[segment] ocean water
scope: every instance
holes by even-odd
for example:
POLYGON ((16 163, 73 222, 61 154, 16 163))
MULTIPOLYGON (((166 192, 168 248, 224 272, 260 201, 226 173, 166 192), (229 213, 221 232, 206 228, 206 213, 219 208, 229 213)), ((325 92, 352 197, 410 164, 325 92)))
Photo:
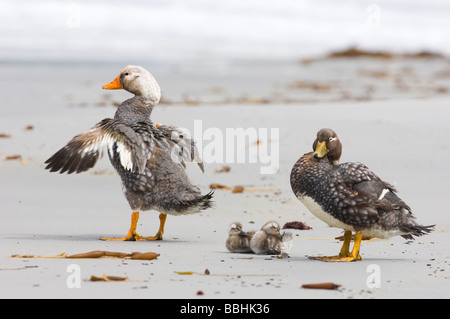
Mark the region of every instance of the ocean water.
POLYGON ((147 61, 164 64, 177 64, 187 60, 214 63, 230 61, 248 61, 293 60, 327 53, 331 50, 341 49, 354 45, 363 48, 408 52, 427 50, 450 54, 450 0, 382 0, 378 1, 334 0, 213 0, 143 0, 123 1, 113 0, 67 1, 45 0, 0 0, 0 62, 88 62, 147 61))

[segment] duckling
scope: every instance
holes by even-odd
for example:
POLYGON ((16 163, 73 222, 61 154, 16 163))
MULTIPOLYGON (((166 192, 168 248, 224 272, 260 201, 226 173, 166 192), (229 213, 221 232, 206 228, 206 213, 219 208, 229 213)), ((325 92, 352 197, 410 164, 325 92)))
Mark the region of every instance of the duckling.
POLYGON ((424 226, 417 223, 410 207, 396 195, 397 190, 390 184, 384 181, 363 164, 351 162, 339 164, 342 151, 342 145, 337 135, 333 130, 326 128, 319 131, 313 145, 313 152, 307 153, 300 158, 293 167, 290 176, 292 190, 298 199, 317 217, 332 227, 344 228, 344 242, 339 255, 327 257, 310 257, 318 260, 334 262, 362 260, 359 251, 363 235, 386 239, 399 235, 407 239, 413 239, 413 236, 420 236, 430 233, 434 225, 424 226), (355 242, 352 251, 349 250, 352 232, 355 232, 355 242))
POLYGON ((253 252, 250 246, 250 242, 255 232, 251 231, 252 232, 244 232, 242 229, 242 224, 239 222, 234 222, 229 226, 228 237, 226 241, 226 247, 230 252, 237 253, 251 253, 253 252))
POLYGON ((275 221, 269 221, 263 225, 261 229, 254 234, 250 242, 250 246, 255 254, 263 254, 282 255, 282 257, 288 256, 290 252, 292 245, 293 238, 291 233, 289 232, 280 233, 280 225, 275 221))
MULTIPOLYGON (((111 163, 121 178, 125 196, 132 210, 131 225, 127 235, 123 238, 101 238, 105 240, 121 240, 125 241, 144 240, 162 240, 167 214, 174 215, 195 214, 212 206, 212 192, 202 196, 199 188, 191 183, 185 171, 185 161, 196 158, 196 151, 187 156, 195 145, 190 139, 186 139, 187 144, 182 145, 183 136, 176 127, 168 125, 155 126, 150 118, 153 109, 161 97, 160 87, 154 77, 143 67, 129 65, 111 82, 103 86, 104 89, 124 89, 135 96, 124 101, 118 108, 113 119, 109 118, 102 120, 90 129, 76 136, 45 162, 50 172, 80 173, 91 169, 103 154, 103 149, 106 148, 111 163), (160 212, 160 222, 159 229, 155 236, 142 237, 136 231, 140 210, 144 211, 153 210, 160 212)), ((203 172, 203 163, 198 165, 203 172)))

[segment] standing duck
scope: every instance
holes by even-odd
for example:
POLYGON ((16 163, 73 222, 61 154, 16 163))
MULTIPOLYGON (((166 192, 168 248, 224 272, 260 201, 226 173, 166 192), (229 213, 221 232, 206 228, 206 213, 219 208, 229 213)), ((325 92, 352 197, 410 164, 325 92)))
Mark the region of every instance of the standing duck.
POLYGON ((253 252, 250 246, 250 242, 255 232, 243 232, 242 224, 238 222, 235 222, 230 225, 228 233, 229 235, 226 241, 226 247, 230 252, 237 253, 251 253, 253 252))
POLYGON ((390 184, 382 180, 363 164, 350 162, 339 164, 342 151, 342 144, 334 131, 330 129, 321 129, 318 133, 313 145, 314 152, 307 153, 300 158, 292 168, 290 179, 292 189, 297 198, 317 217, 330 226, 344 229, 344 242, 339 255, 330 257, 311 257, 315 259, 325 261, 354 261, 362 259, 359 252, 363 235, 386 239, 395 236, 399 235, 407 239, 413 239, 413 236, 421 236, 430 232, 433 226, 423 226, 417 223, 408 205, 396 195, 396 189, 390 184), (355 234, 355 244, 350 253, 350 243, 353 231, 355 234))
MULTIPOLYGON (((87 131, 76 136, 45 162, 50 171, 70 174, 74 172, 78 173, 86 171, 94 166, 106 147, 111 163, 118 173, 122 181, 124 193, 132 210, 131 226, 127 235, 123 238, 101 238, 105 240, 121 240, 125 241, 144 240, 162 240, 167 214, 172 215, 193 214, 211 207, 212 192, 202 196, 199 188, 190 182, 184 169, 185 161, 189 159, 194 160, 196 152, 195 144, 187 136, 186 139, 176 127, 165 125, 155 126, 150 118, 151 112, 161 97, 159 85, 151 74, 142 67, 129 65, 113 81, 103 86, 104 89, 124 89, 135 96, 124 101, 118 108, 113 119, 106 118, 87 131), (155 236, 143 237, 136 233, 136 229, 140 210, 159 210, 160 227, 155 236)), ((198 164, 203 172, 203 164, 198 164)))
POLYGON ((292 245, 292 234, 289 232, 280 233, 280 225, 275 221, 269 221, 263 225, 261 229, 254 234, 250 242, 250 246, 255 254, 268 254, 277 255, 288 256, 292 245))

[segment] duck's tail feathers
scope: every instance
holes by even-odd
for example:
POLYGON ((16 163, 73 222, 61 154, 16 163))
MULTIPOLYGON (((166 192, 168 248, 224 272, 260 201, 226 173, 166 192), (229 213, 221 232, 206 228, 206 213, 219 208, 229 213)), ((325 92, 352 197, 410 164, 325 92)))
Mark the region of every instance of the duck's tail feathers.
POLYGON ((423 226, 424 225, 414 224, 409 224, 411 225, 406 225, 401 227, 401 231, 407 233, 407 234, 401 236, 406 239, 410 240, 414 240, 414 236, 420 237, 421 236, 429 234, 430 232, 434 230, 435 225, 423 226))
POLYGON ((283 232, 283 234, 281 234, 281 238, 282 240, 280 244, 280 255, 284 255, 288 256, 290 253, 292 247, 293 241, 293 234, 290 232, 283 232))
POLYGON ((214 205, 214 201, 213 203, 212 199, 214 192, 214 190, 213 190, 206 194, 207 195, 200 196, 199 202, 200 204, 200 209, 203 210, 210 208, 212 208, 214 205))
POLYGON ((198 213, 209 208, 213 207, 213 203, 212 198, 214 191, 211 191, 205 195, 194 195, 190 194, 189 196, 184 196, 180 199, 176 199, 171 203, 169 207, 162 207, 163 210, 168 211, 172 211, 174 215, 185 215, 198 213))

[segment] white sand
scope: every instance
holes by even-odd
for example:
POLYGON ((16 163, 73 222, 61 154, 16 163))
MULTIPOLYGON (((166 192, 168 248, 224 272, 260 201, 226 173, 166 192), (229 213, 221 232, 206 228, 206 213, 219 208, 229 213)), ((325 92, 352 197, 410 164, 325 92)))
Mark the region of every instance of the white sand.
MULTIPOLYGON (((239 194, 217 189, 214 198, 216 207, 201 214, 181 217, 168 217, 163 242, 102 242, 100 236, 124 236, 128 230, 131 212, 121 190, 120 180, 105 157, 91 172, 71 176, 48 173, 44 168, 44 161, 76 134, 85 130, 104 118, 113 116, 115 108, 94 106, 105 92, 98 89, 102 83, 111 80, 117 72, 104 79, 92 71, 93 80, 87 81, 79 77, 87 70, 54 72, 43 69, 26 77, 26 72, 13 73, 7 83, 3 76, 1 82, 9 91, 2 104, 1 133, 12 134, 11 138, 0 138, 2 163, 0 167, 0 298, 312 298, 450 298, 449 252, 450 228, 447 197, 450 185, 449 97, 422 99, 397 99, 389 101, 319 103, 315 104, 196 106, 161 106, 154 110, 154 122, 164 122, 191 128, 195 119, 202 119, 204 128, 249 127, 280 128, 280 169, 275 175, 259 175, 259 164, 228 164, 232 171, 222 174, 213 174, 222 164, 206 164, 206 173, 202 175, 192 164, 188 169, 191 177, 207 193, 209 184, 216 183, 277 190, 277 193, 252 192, 239 194), (308 260, 306 256, 337 254, 341 246, 333 238, 342 234, 341 230, 328 227, 309 213, 290 191, 289 176, 291 167, 299 157, 310 149, 317 130, 323 127, 334 128, 343 143, 342 161, 362 161, 381 177, 397 186, 403 199, 411 206, 420 224, 437 224, 433 233, 408 244, 400 237, 385 241, 378 240, 362 244, 362 261, 353 263, 326 263, 308 260), (246 230, 257 229, 271 218, 281 223, 300 220, 314 228, 308 231, 294 231, 295 239, 289 260, 272 257, 229 253, 225 247, 228 224, 240 220, 246 230), (13 254, 55 255, 64 252, 74 254, 92 250, 156 252, 161 254, 158 260, 148 261, 44 259, 15 259, 7 257, 13 254), (81 269, 81 288, 68 288, 66 281, 69 275, 67 266, 76 263, 81 269), (343 285, 338 291, 300 289, 302 284, 328 281, 343 285), (115 283, 86 282, 90 275, 128 276, 129 282, 115 283), (378 265, 381 273, 381 288, 368 288, 369 265, 378 265), (191 271, 203 273, 206 269, 218 276, 180 275, 173 271, 191 271), (22 154, 22 160, 3 161, 3 156, 22 154), (34 125, 34 130, 22 130, 28 125, 34 125)), ((154 235, 159 221, 156 212, 142 212, 137 231, 143 235, 154 235)), ((114 100, 122 100, 129 95, 125 92, 109 92, 114 100)))

